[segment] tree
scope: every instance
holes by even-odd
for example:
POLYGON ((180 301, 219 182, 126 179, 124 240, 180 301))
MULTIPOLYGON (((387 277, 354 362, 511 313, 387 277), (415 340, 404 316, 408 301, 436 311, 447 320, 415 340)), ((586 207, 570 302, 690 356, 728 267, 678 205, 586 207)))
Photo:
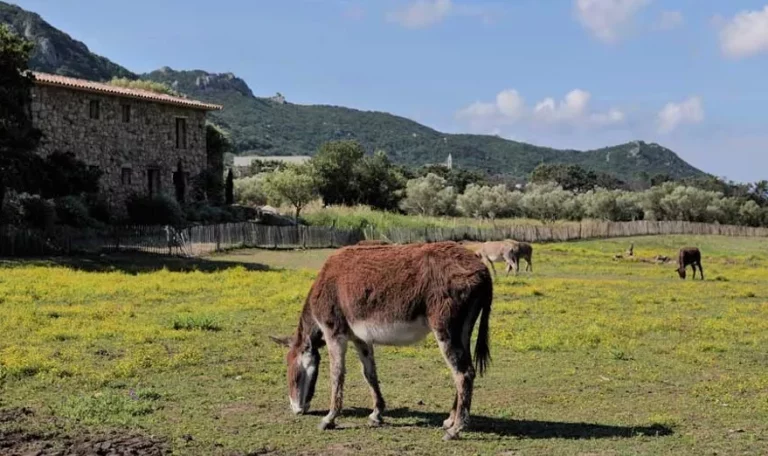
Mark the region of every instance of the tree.
POLYGON ((473 184, 469 184, 463 194, 459 195, 456 201, 457 209, 463 214, 467 216, 479 218, 488 218, 492 220, 498 217, 515 215, 519 213, 519 203, 522 197, 522 193, 518 192, 511 192, 503 185, 497 185, 492 187, 473 184))
POLYGON ((266 175, 263 182, 263 189, 269 201, 275 205, 279 205, 283 203, 287 203, 293 206, 295 210, 295 219, 297 223, 302 209, 309 203, 316 199, 318 195, 315 178, 312 174, 312 170, 305 166, 289 166, 281 170, 266 175))
POLYGON ((225 197, 225 201, 226 205, 232 205, 234 202, 234 178, 232 169, 230 168, 228 172, 226 182, 225 197))
POLYGON ((356 168, 365 155, 365 151, 362 145, 355 141, 346 140, 342 141, 334 141, 323 144, 318 152, 310 161, 317 179, 319 193, 325 205, 333 205, 337 204, 350 205, 357 203, 359 198, 358 180, 354 178, 356 168))
POLYGON ((374 208, 384 210, 396 210, 407 182, 401 169, 392 164, 384 151, 376 151, 373 156, 366 156, 354 167, 354 178, 357 182, 356 186, 359 190, 356 203, 368 205, 374 208))
POLYGON ((234 180, 234 191, 235 201, 239 204, 247 206, 259 206, 267 204, 267 196, 264 190, 264 184, 265 174, 261 174, 259 175, 240 178, 234 180))
POLYGON ((463 193, 469 184, 487 185, 487 177, 482 173, 461 168, 450 168, 440 165, 429 165, 419 168, 415 177, 423 177, 431 173, 441 177, 446 180, 447 185, 453 187, 456 192, 463 193))
POLYGON ((224 175, 224 156, 232 151, 232 144, 226 133, 214 124, 206 124, 206 145, 207 167, 205 171, 197 178, 196 187, 197 200, 206 200, 216 205, 221 204, 224 198, 225 186, 223 181, 224 175))
POLYGON ((80 160, 72 153, 54 152, 44 159, 39 161, 38 182, 31 184, 44 198, 55 198, 73 195, 90 194, 98 193, 99 187, 99 180, 102 174, 98 168, 90 167, 80 160))
POLYGON ((581 218, 581 208, 573 192, 565 190, 557 184, 551 183, 547 184, 532 184, 528 186, 520 202, 523 209, 524 214, 528 217, 534 218, 546 223, 551 223, 559 219, 564 219, 577 220, 581 218))
POLYGON ((41 133, 34 127, 28 114, 31 97, 31 91, 34 81, 32 74, 28 72, 28 61, 32 47, 31 43, 14 34, 4 25, 0 23, 0 214, 2 214, 2 206, 7 188, 23 190, 26 184, 23 171, 32 169, 29 164, 33 157, 31 153, 37 146, 41 133))
POLYGON ((446 184, 446 180, 434 174, 431 173, 426 176, 419 178, 408 180, 406 187, 406 197, 401 203, 401 208, 408 212, 423 215, 444 215, 452 212, 455 204, 456 195, 454 189, 446 184))

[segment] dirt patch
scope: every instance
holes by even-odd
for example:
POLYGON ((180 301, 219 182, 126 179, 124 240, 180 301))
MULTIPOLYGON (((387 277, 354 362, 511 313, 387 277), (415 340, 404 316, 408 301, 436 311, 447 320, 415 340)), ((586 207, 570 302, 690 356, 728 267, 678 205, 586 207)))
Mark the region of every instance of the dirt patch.
POLYGON ((23 422, 28 420, 34 413, 28 409, 11 409, 0 411, 0 454, 10 456, 160 456, 171 454, 168 444, 162 439, 133 432, 113 431, 99 434, 86 432, 79 432, 73 435, 58 431, 34 431, 26 430, 23 422))

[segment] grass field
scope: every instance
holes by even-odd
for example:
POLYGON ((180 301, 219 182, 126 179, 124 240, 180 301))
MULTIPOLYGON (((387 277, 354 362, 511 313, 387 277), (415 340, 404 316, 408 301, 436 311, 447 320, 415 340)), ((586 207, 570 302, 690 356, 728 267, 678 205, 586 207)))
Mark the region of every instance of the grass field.
POLYGON ((657 237, 534 246, 534 274, 497 279, 491 322, 492 365, 486 376, 476 381, 472 424, 457 442, 442 442, 440 424, 447 414, 454 393, 451 378, 432 336, 417 346, 377 349, 379 375, 388 407, 385 428, 366 427, 370 397, 355 356, 349 356, 344 415, 339 420, 342 429, 322 432, 315 429, 328 404, 327 356, 325 351, 311 416, 294 417, 288 408, 283 350, 267 337, 292 333, 308 287, 327 252, 236 252, 192 262, 171 261, 162 269, 163 259, 105 258, 40 261, 0 261, 0 454, 21 454, 33 450, 52 455, 64 445, 99 446, 130 443, 148 454, 165 447, 183 455, 359 454, 650 455, 768 454, 768 239, 657 237), (637 256, 673 255, 685 243, 702 248, 707 281, 681 281, 671 266, 611 260, 633 240, 637 256))

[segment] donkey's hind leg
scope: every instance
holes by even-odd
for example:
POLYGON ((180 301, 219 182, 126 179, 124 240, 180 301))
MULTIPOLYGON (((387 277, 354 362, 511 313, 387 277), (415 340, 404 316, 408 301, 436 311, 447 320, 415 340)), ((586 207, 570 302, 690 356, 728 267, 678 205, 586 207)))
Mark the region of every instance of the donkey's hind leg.
POLYGON ((374 404, 373 412, 369 416, 369 423, 374 426, 378 426, 383 423, 382 414, 385 408, 385 402, 381 393, 377 376, 376 367, 374 357, 373 345, 355 339, 354 343, 362 364, 363 374, 370 388, 374 404))
POLYGON ((330 359, 331 389, 331 394, 330 409, 328 415, 324 417, 318 427, 322 430, 335 428, 335 419, 341 413, 343 405, 343 391, 345 376, 345 359, 347 347, 347 340, 346 336, 340 336, 332 337, 328 334, 324 334, 330 359))
POLYGON ((450 425, 443 439, 450 440, 458 437, 460 431, 465 427, 469 420, 475 371, 472 362, 468 337, 463 337, 463 334, 452 334, 436 331, 435 335, 445 359, 453 374, 457 392, 453 409, 449 418, 443 425, 450 425))
POLYGON ((700 273, 701 280, 704 280, 704 275, 702 266, 700 262, 697 263, 700 273))

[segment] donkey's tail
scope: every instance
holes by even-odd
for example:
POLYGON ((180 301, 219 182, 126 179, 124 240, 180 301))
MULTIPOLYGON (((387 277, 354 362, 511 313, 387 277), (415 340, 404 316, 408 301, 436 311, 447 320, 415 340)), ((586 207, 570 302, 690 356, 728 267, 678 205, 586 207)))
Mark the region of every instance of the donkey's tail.
POLYGON ((475 370, 482 376, 490 363, 491 359, 489 340, 489 319, 491 310, 491 306, 493 298, 493 283, 490 277, 484 283, 483 289, 480 296, 479 301, 482 305, 481 311, 480 320, 475 348, 475 370))

